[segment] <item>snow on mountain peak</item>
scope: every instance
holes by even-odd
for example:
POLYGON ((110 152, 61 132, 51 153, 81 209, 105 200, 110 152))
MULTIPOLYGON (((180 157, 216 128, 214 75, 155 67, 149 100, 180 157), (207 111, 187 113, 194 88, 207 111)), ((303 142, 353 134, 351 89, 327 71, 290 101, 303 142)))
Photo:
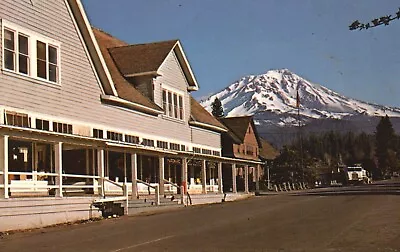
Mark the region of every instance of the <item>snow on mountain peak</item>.
POLYGON ((311 82, 303 78, 287 69, 279 69, 277 70, 270 70, 263 74, 257 75, 248 75, 233 83, 218 93, 212 95, 200 103, 209 111, 211 111, 211 105, 217 96, 221 102, 226 116, 235 116, 252 115, 257 113, 270 112, 277 114, 297 114, 296 99, 298 89, 300 100, 300 114, 303 116, 316 119, 323 118, 331 118, 340 119, 344 117, 357 115, 382 116, 386 114, 390 116, 400 117, 400 109, 377 105, 345 97, 323 86, 311 82))

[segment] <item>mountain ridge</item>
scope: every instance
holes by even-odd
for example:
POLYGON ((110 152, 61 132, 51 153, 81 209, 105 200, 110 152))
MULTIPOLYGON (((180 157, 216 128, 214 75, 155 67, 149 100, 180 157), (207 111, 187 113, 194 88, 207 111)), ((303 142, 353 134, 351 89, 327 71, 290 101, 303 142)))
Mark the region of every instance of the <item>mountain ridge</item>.
POLYGON ((278 148, 293 140, 298 134, 298 126, 301 125, 303 134, 307 134, 333 130, 343 132, 347 131, 373 133, 381 116, 389 115, 396 131, 400 131, 400 108, 386 106, 347 97, 319 84, 314 83, 303 78, 287 69, 270 70, 260 75, 247 75, 232 83, 220 91, 211 95, 206 99, 199 102, 211 113, 211 105, 216 97, 221 101, 226 117, 253 115, 259 134, 278 148), (299 116, 297 106, 297 91, 299 92, 300 102, 299 116))
MULTIPOLYGON (((272 112, 276 114, 286 114, 296 115, 298 111, 296 105, 296 95, 298 90, 300 99, 300 113, 303 117, 308 118, 320 119, 324 118, 341 119, 351 116, 359 115, 376 116, 383 116, 387 114, 392 117, 400 117, 400 109, 369 102, 365 102, 358 99, 349 98, 322 85, 314 83, 303 78, 287 69, 280 69, 276 70, 270 70, 263 74, 257 75, 247 75, 234 82, 227 87, 203 100, 199 102, 210 112, 212 103, 217 96, 220 100, 224 108, 226 117, 252 115, 265 112, 272 112)), ((280 124, 285 127, 286 123, 283 120, 280 124)))

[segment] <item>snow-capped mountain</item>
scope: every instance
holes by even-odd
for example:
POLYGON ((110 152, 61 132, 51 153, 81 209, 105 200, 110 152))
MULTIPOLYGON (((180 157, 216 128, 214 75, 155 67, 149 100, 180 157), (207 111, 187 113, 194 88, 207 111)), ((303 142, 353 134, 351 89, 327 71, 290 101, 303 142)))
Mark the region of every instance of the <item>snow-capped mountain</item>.
MULTIPOLYGON (((374 117, 387 115, 391 117, 400 117, 400 109, 364 102, 346 97, 320 85, 311 82, 286 69, 272 70, 260 75, 251 75, 244 77, 230 85, 228 87, 204 100, 200 103, 209 111, 211 111, 211 104, 217 96, 222 103, 226 117, 232 116, 268 114, 269 119, 264 116, 264 120, 271 120, 272 114, 275 119, 269 122, 276 125, 287 126, 298 124, 297 109, 297 89, 299 94, 301 119, 304 124, 315 119, 341 119, 360 116, 374 117)), ((258 115, 257 119, 262 119, 258 115)))

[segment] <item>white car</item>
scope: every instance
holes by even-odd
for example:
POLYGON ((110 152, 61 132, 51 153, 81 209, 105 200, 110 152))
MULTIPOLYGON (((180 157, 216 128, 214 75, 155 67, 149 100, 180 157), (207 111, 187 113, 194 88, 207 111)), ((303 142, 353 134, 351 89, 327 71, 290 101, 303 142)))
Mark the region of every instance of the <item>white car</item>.
POLYGON ((367 171, 360 166, 351 166, 353 167, 348 167, 347 166, 346 171, 348 182, 353 183, 361 182, 369 184, 370 182, 371 184, 371 180, 368 175, 367 171))

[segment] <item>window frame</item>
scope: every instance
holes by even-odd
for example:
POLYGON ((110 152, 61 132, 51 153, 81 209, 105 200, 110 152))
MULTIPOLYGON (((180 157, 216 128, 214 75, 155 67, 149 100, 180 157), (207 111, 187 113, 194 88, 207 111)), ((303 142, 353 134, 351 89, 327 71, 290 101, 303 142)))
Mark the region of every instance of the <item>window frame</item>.
POLYGON ((40 82, 52 85, 61 85, 61 71, 61 61, 62 63, 61 54, 61 43, 53 39, 37 33, 3 19, 1 19, 1 37, 2 35, 1 43, 2 47, 1 54, 2 58, 1 65, 1 70, 5 73, 10 73, 34 79, 40 82), (13 31, 14 35, 14 70, 9 69, 5 67, 5 40, 4 38, 5 30, 13 31), (37 54, 37 42, 43 42, 46 46, 46 78, 39 77, 37 74, 38 65, 37 62, 38 59, 37 54), (56 82, 50 80, 49 46, 56 49, 56 56, 57 60, 56 69, 56 82), (28 38, 28 56, 20 51, 19 44, 19 37, 20 35, 28 38), (20 55, 26 57, 27 57, 27 74, 20 72, 20 68, 19 59, 20 55))
POLYGON ((168 88, 163 87, 161 93, 162 91, 162 106, 164 110, 164 116, 181 121, 183 121, 185 117, 184 108, 184 94, 180 92, 175 91, 168 88))

